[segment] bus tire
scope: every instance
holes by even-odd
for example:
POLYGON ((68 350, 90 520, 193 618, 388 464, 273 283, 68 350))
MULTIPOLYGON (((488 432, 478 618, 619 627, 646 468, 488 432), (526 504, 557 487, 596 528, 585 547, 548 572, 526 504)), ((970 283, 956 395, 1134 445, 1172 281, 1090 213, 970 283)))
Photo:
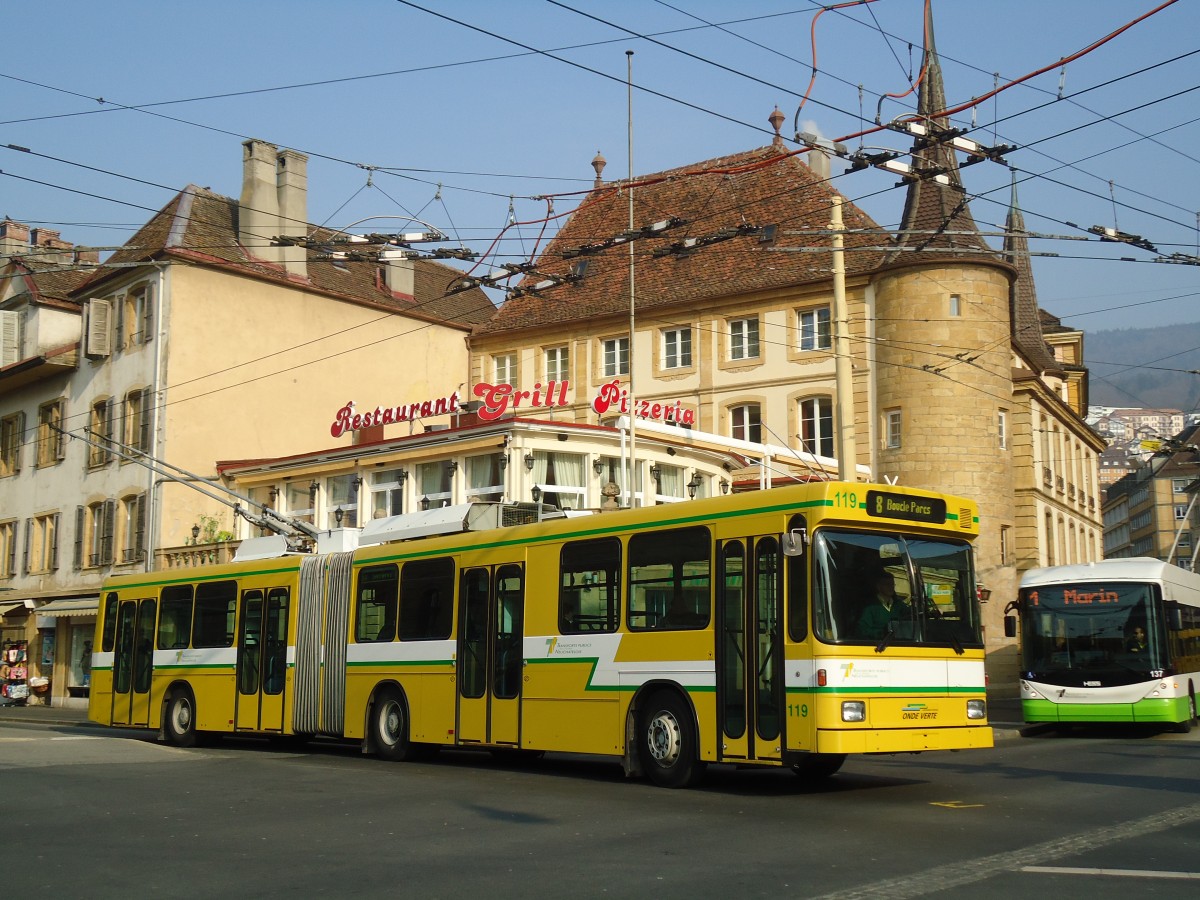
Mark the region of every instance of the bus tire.
POLYGON ((812 753, 804 756, 791 767, 794 773, 806 781, 818 782, 830 777, 838 772, 846 759, 846 754, 812 753))
POLYGON ((376 754, 383 759, 394 762, 407 761, 415 757, 415 749, 409 739, 409 714, 403 694, 398 688, 384 688, 377 696, 372 708, 371 718, 372 740, 376 754))
POLYGON ((1190 732, 1196 722, 1197 716, 1197 711, 1195 694, 1193 689, 1189 689, 1187 712, 1185 720, 1174 725, 1174 732, 1179 733, 1186 734, 1190 732))
POLYGON ((199 736, 196 727, 196 706, 194 696, 190 689, 185 686, 172 690, 166 702, 166 714, 164 720, 164 733, 168 742, 176 747, 185 748, 195 747, 199 742, 199 736))
POLYGON ((651 781, 662 787, 679 788, 696 784, 704 774, 706 766, 698 757, 698 744, 695 728, 689 707, 677 694, 669 691, 661 691, 651 695, 641 706, 638 717, 638 752, 643 770, 651 781))

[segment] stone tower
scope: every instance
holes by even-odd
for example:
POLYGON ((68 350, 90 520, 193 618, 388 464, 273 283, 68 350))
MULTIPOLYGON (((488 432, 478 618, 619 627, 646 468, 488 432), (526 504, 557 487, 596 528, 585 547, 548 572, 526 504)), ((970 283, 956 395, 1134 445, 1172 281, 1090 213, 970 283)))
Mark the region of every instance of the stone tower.
POLYGON ((915 180, 910 182, 900 233, 875 279, 873 391, 876 441, 872 453, 877 478, 896 478, 898 484, 940 490, 973 498, 979 505, 981 534, 976 553, 978 581, 993 593, 983 613, 988 651, 1002 646, 1002 598, 1015 596, 1015 569, 1001 558, 1001 527, 1014 525, 1015 499, 1011 451, 1002 445, 1000 422, 1012 405, 1010 290, 1015 270, 981 238, 967 203, 954 150, 937 139, 950 128, 940 65, 934 44, 931 20, 926 24, 923 80, 919 88, 917 120, 929 133, 916 141, 912 155, 915 180))

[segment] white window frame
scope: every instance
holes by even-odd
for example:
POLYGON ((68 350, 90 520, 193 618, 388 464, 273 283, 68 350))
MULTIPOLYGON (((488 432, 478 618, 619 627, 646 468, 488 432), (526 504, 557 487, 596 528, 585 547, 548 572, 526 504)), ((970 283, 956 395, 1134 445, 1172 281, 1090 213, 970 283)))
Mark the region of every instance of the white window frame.
POLYGON ((627 376, 629 372, 629 337, 616 337, 602 340, 603 370, 605 377, 614 377, 627 376))
POLYGON ((493 372, 495 384, 508 384, 515 388, 517 386, 518 364, 517 356, 514 352, 505 354, 498 354, 493 357, 493 372))
POLYGON ((560 382, 569 381, 570 375, 570 354, 568 344, 545 349, 545 361, 546 379, 560 382))
POLYGON ((759 322, 757 317, 747 317, 729 320, 729 359, 733 361, 740 361, 758 359, 760 355, 759 322))
POLYGON ((828 306, 805 308, 797 312, 798 348, 801 352, 822 351, 832 350, 832 331, 831 312, 828 306))
POLYGON ((729 407, 730 436, 735 439, 755 443, 762 443, 762 427, 761 404, 750 402, 741 404, 736 404, 729 407))
POLYGON ((829 395, 817 395, 801 398, 798 402, 798 420, 800 428, 800 440, 803 451, 827 458, 834 458, 836 453, 834 413, 832 399, 829 395), (827 426, 828 433, 824 432, 827 426))
POLYGON ((690 368, 692 364, 692 330, 689 325, 677 328, 663 329, 662 334, 662 369, 671 369, 690 368))
POLYGON ((902 445, 902 411, 898 409, 885 410, 884 417, 884 445, 886 449, 900 449, 902 445))

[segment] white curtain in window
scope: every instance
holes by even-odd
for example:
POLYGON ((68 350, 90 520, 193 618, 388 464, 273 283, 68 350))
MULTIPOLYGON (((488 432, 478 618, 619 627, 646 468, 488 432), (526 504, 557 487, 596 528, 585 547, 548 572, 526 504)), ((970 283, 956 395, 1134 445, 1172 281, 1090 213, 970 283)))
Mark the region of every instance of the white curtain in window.
POLYGON ((659 493, 663 496, 679 498, 684 497, 683 484, 683 471, 680 467, 666 466, 661 466, 659 493))

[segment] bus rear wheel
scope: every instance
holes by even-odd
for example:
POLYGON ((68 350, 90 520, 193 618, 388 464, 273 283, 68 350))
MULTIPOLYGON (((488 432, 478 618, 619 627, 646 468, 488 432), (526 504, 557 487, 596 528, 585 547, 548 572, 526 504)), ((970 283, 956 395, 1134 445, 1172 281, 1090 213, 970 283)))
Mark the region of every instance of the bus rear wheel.
POLYGON ((167 741, 172 745, 183 748, 195 747, 198 743, 198 734, 196 728, 196 709, 194 696, 189 688, 177 688, 170 696, 167 702, 167 710, 164 725, 164 730, 167 741))
POLYGON ((689 708, 675 693, 661 692, 651 696, 639 712, 638 751, 642 767, 651 781, 662 787, 679 788, 696 784, 704 774, 706 766, 698 757, 698 744, 689 708))
POLYGON ((415 757, 414 748, 409 739, 409 717, 406 703, 402 693, 393 687, 382 691, 377 698, 372 710, 372 737, 376 754, 387 761, 407 761, 415 757))

